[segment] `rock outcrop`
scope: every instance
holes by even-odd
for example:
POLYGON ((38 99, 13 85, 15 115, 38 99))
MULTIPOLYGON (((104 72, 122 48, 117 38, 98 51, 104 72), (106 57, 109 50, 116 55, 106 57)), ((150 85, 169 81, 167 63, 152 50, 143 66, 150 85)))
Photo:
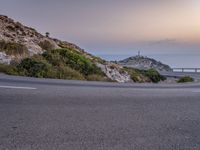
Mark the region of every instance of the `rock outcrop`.
POLYGON ((120 65, 132 68, 134 68, 142 70, 155 69, 158 71, 172 71, 172 69, 167 65, 157 61, 154 59, 142 56, 133 56, 135 57, 130 57, 126 59, 122 60, 118 62, 116 62, 120 65))
POLYGON ((128 82, 132 82, 131 78, 129 74, 127 72, 123 71, 122 70, 123 67, 115 64, 114 63, 100 64, 98 62, 97 66, 105 73, 107 77, 114 81, 116 81, 121 83, 128 82))
POLYGON ((1 14, 0 19, 0 40, 3 40, 11 42, 19 43, 25 45, 28 49, 30 53, 30 55, 41 53, 43 52, 43 50, 39 45, 40 42, 44 40, 48 40, 52 43, 54 44, 55 48, 58 47, 59 47, 54 41, 49 38, 46 37, 36 31, 35 29, 25 26, 18 22, 16 22, 12 19, 11 19, 6 16, 2 16, 1 14))

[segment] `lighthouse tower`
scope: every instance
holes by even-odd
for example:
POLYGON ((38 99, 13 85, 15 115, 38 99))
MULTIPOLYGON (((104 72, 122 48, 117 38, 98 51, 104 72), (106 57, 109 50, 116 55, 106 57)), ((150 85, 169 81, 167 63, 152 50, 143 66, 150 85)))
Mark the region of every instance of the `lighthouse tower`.
POLYGON ((141 55, 141 52, 139 50, 138 52, 138 57, 142 56, 141 55))

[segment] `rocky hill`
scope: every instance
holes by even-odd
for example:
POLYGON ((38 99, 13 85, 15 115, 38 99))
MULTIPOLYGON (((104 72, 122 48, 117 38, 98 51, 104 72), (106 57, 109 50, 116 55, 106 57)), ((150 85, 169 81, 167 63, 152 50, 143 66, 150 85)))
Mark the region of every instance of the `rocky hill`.
POLYGON ((136 69, 128 68, 123 67, 123 61, 118 64, 106 61, 98 57, 96 57, 88 53, 75 44, 53 38, 48 35, 50 34, 43 35, 38 32, 34 29, 30 27, 25 26, 4 15, 0 15, 0 71, 8 74, 15 75, 45 78, 70 79, 77 80, 102 81, 132 82, 158 82, 164 79, 159 73, 154 70, 142 71, 136 69))
MULTIPOLYGON (((20 44, 26 47, 28 51, 28 55, 31 56, 34 54, 42 53, 46 50, 50 49, 67 48, 73 48, 74 50, 83 52, 84 50, 77 46, 77 45, 70 43, 45 36, 39 33, 34 29, 30 27, 25 26, 22 24, 18 22, 16 22, 12 19, 7 17, 8 16, 0 15, 0 38, 1 42, 2 40, 7 42, 20 44)), ((16 55, 21 55, 17 53, 16 53, 16 55)))
POLYGON ((130 57, 126 59, 119 61, 118 64, 124 66, 132 68, 136 68, 142 70, 155 69, 158 71, 172 71, 172 69, 167 65, 157 61, 154 59, 142 56, 141 56, 137 55, 139 56, 130 57))
MULTIPOLYGON (((100 58, 94 56, 86 52, 78 46, 74 44, 49 37, 47 33, 45 37, 34 29, 23 25, 4 15, 0 15, 0 64, 14 64, 18 63, 17 68, 17 74, 22 75, 41 77, 50 77, 54 73, 56 78, 64 78, 70 74, 77 76, 81 79, 87 78, 87 79, 98 80, 100 75, 111 80, 119 82, 130 82, 131 80, 130 75, 126 72, 122 71, 122 66, 106 61, 100 58), (84 70, 89 69, 91 73, 87 74, 84 70), (54 55, 55 55, 61 59, 59 61, 54 55), (28 63, 29 68, 26 67, 28 63), (102 73, 97 69, 99 68, 102 73), (53 57, 50 60, 49 57, 53 57), (46 69, 46 72, 42 71, 46 69), (54 49, 55 51, 50 52, 54 49), (47 72, 52 72, 48 74, 47 72), (31 58, 27 59, 26 58, 31 58)), ((77 79, 71 77, 69 79, 77 79)))

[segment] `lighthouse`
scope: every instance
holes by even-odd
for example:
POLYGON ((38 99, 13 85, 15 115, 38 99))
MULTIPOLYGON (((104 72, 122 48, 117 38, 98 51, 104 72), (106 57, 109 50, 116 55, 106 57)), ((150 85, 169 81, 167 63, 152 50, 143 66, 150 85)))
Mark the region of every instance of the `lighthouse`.
POLYGON ((138 51, 138 57, 142 56, 141 55, 140 51, 138 51))

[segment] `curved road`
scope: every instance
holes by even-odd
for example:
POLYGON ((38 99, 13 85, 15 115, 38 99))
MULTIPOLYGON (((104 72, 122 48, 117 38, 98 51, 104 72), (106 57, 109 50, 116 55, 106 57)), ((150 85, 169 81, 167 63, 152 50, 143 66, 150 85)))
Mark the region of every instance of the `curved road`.
POLYGON ((74 81, 40 79, 0 75, 0 149, 5 150, 72 150, 200 150, 200 84, 161 85, 149 84, 125 84, 96 82, 74 81))

